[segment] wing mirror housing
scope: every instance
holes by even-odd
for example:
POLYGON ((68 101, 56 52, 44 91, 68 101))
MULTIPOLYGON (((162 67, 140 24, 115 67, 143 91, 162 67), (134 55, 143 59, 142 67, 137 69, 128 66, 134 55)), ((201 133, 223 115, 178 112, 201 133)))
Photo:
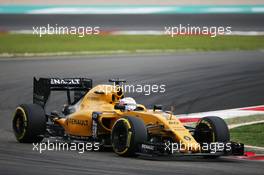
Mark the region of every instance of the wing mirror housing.
POLYGON ((160 110, 162 110, 162 105, 154 105, 153 107, 153 111, 160 110))

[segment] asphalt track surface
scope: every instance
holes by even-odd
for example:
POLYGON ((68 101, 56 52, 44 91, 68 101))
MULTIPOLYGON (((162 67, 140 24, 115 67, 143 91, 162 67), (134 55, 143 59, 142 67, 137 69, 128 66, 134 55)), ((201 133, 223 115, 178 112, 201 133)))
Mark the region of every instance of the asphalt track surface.
MULTIPOLYGON (((147 96, 140 94, 132 94, 139 103, 150 105, 158 103, 163 105, 167 108, 172 104, 176 106, 177 113, 204 111, 263 104, 264 98, 264 53, 260 51, 245 51, 243 52, 179 53, 175 54, 153 55, 115 56, 80 57, 51 59, 41 58, 30 60, 10 60, 0 61, 0 102, 0 143, 0 174, 44 174, 105 174, 184 174, 235 174, 239 175, 250 174, 263 174, 264 169, 263 162, 259 162, 222 158, 214 160, 207 160, 199 158, 189 158, 160 161, 154 161, 131 158, 121 158, 110 152, 87 152, 82 154, 72 151, 47 151, 41 154, 32 150, 33 146, 29 144, 18 144, 13 137, 11 126, 11 120, 15 107, 21 103, 30 103, 32 98, 32 76, 45 77, 89 77, 95 80, 94 84, 106 82, 108 78, 116 77, 125 78, 131 83, 142 84, 159 84, 164 83, 166 87, 166 92, 162 94, 154 94, 147 96)), ((55 94, 50 106, 56 106, 64 103, 59 94, 55 94)))
POLYGON ((185 14, 163 15, 94 15, 25 15, 21 14, 17 15, 5 15, 1 14, 0 17, 0 31, 11 30, 32 30, 33 26, 37 27, 50 25, 55 27, 57 23, 58 26, 100 26, 101 31, 116 30, 151 30, 164 31, 164 26, 179 26, 180 23, 184 26, 190 25, 191 26, 208 27, 215 26, 219 27, 221 26, 226 27, 231 26, 233 31, 264 31, 264 25, 263 21, 264 17, 264 14, 194 14, 185 14))

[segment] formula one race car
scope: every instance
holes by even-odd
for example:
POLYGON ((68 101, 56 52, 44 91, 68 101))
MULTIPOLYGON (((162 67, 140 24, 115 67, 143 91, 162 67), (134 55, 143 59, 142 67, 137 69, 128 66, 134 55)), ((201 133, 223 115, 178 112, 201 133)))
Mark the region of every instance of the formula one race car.
POLYGON ((140 104, 136 104, 135 100, 124 96, 122 85, 126 80, 114 79, 110 80, 111 84, 92 87, 92 80, 85 78, 42 78, 38 79, 34 78, 33 97, 33 104, 23 104, 17 107, 13 119, 13 130, 17 140, 22 143, 31 143, 40 142, 45 138, 49 138, 53 137, 72 142, 76 141, 93 142, 98 142, 101 147, 112 147, 115 153, 121 156, 148 155, 155 156, 177 156, 195 155, 209 157, 215 157, 227 155, 244 155, 244 145, 240 143, 231 142, 229 136, 229 130, 224 120, 218 117, 205 117, 200 120, 195 127, 185 126, 171 111, 163 111, 161 105, 154 105, 152 109, 146 109, 146 107, 140 104), (67 91, 67 104, 63 107, 62 112, 53 112, 47 113, 45 108, 50 95, 52 91, 67 91))

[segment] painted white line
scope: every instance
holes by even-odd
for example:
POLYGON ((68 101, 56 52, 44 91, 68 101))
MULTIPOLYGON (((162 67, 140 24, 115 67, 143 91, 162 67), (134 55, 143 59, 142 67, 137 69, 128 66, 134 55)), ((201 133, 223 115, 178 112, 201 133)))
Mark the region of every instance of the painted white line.
POLYGON ((8 32, 8 33, 13 34, 33 34, 34 31, 32 30, 11 30, 9 31, 8 32))
POLYGON ((252 12, 258 12, 256 13, 264 12, 264 7, 253 7, 252 10, 252 12))
POLYGON ((244 9, 243 8, 235 7, 231 8, 230 6, 229 8, 223 7, 210 7, 212 8, 208 8, 205 12, 210 13, 233 13, 244 12, 244 9))
POLYGON ((159 54, 165 53, 163 54, 178 52, 187 52, 194 51, 196 50, 186 49, 178 50, 170 49, 166 49, 162 50, 158 49, 152 49, 146 50, 148 49, 143 50, 139 49, 134 51, 124 50, 119 50, 101 51, 85 51, 67 52, 59 52, 41 53, 0 53, 0 61, 3 60, 11 60, 9 59, 13 57, 16 59, 15 57, 23 57, 22 60, 26 59, 27 56, 30 60, 31 58, 29 57, 36 57, 41 56, 39 57, 45 56, 43 57, 50 56, 65 56, 84 55, 100 55, 119 54, 150 54, 152 55, 156 53, 159 54))
POLYGON ((91 7, 66 7, 60 7, 56 8, 46 8, 34 10, 31 10, 26 13, 31 14, 148 14, 161 13, 169 11, 171 11, 171 8, 167 7, 138 7, 130 8, 122 7, 124 8, 114 7, 110 8, 100 7, 95 8, 91 7))
POLYGON ((148 31, 114 31, 109 34, 111 35, 165 35, 163 31, 154 31, 150 30, 148 31))
POLYGON ((232 31, 232 33, 230 34, 225 34, 228 35, 233 35, 248 36, 259 36, 264 35, 264 31, 232 31))
POLYGON ((263 105, 259 105, 259 106, 246 107, 240 108, 231 109, 221 110, 213 111, 203 112, 187 114, 184 114, 176 115, 180 118, 201 118, 207 116, 217 116, 222 118, 225 119, 239 117, 244 117, 252 115, 257 115, 259 114, 264 115, 264 111, 247 110, 243 110, 243 109, 252 108, 263 107, 263 105))
POLYGON ((228 128, 231 129, 243 126, 246 126, 256 124, 264 123, 264 120, 259 120, 261 121, 246 122, 246 123, 237 124, 229 125, 228 128))
POLYGON ((259 150, 264 150, 264 147, 253 146, 249 145, 245 145, 246 148, 258 149, 259 150))
MULTIPOLYGON (((100 31, 100 33, 102 33, 105 35, 166 35, 164 31, 148 30, 140 30, 124 31, 120 30, 122 31, 100 31)), ((230 34, 225 34, 223 35, 232 36, 236 36, 234 35, 243 36, 262 36, 264 35, 264 31, 232 31, 232 33, 230 34)), ((33 30, 10 30, 12 31, 8 31, 8 33, 15 34, 33 34, 33 30)), ((187 35, 178 35, 181 36, 189 36, 187 35)), ((177 35, 173 36, 175 37, 179 36, 177 35)), ((220 36, 219 34, 218 36, 220 36)))
MULTIPOLYGON (((164 31, 154 31, 150 30, 148 31, 115 31, 108 33, 111 35, 166 35, 164 31)), ((223 35, 231 36, 235 35, 246 36, 260 36, 264 35, 264 31, 233 31, 229 34, 230 33, 226 33, 223 35)), ((181 35, 175 35, 175 37, 180 36, 186 36, 183 34, 179 34, 181 35)), ((188 36, 188 34, 185 35, 188 36)), ((208 36, 210 35, 205 35, 208 36)), ((216 35, 219 36, 221 35, 216 35)))
POLYGON ((47 56, 63 56, 80 55, 95 55, 112 54, 126 54, 131 52, 124 50, 115 50, 113 51, 86 51, 68 52, 60 52, 42 53, 9 53, 4 53, 0 54, 1 61, 2 60, 8 60, 10 59, 7 57, 30 57, 47 56), (7 58, 8 58, 8 59, 4 59, 7 58))

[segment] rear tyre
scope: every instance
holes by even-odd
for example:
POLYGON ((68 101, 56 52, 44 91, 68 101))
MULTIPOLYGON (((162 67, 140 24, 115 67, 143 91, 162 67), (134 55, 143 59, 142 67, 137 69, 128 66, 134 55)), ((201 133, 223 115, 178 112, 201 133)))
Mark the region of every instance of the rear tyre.
POLYGON ((142 119, 134 117, 125 117, 117 120, 114 125, 112 130, 111 137, 112 144, 114 152, 119 155, 125 157, 134 156, 135 154, 138 150, 140 144, 146 142, 147 140, 147 130, 144 123, 142 119))
MULTIPOLYGON (((200 120, 195 129, 194 136, 194 137, 198 143, 202 144, 205 143, 209 144, 213 142, 217 142, 226 143, 230 141, 230 135, 228 127, 224 120, 222 118, 213 116, 208 116, 210 117, 205 117, 200 120)), ((212 155, 213 156, 207 156, 207 158, 216 158, 220 156, 216 156, 212 155)))
POLYGON ((43 140, 46 129, 46 118, 45 113, 43 108, 36 104, 23 104, 16 108, 16 109, 13 120, 12 125, 13 123, 13 131, 15 136, 17 140, 18 141, 22 143, 33 143, 40 142, 43 140))

